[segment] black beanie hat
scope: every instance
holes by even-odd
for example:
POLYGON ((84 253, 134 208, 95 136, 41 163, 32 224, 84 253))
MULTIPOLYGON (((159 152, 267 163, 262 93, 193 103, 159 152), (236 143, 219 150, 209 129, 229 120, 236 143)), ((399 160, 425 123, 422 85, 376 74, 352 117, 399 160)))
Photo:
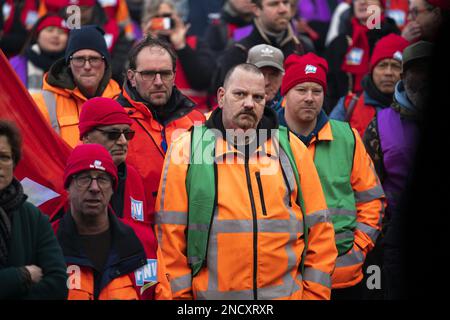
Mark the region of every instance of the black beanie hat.
POLYGON ((71 55, 80 50, 86 49, 90 49, 99 52, 103 56, 104 56, 107 63, 110 64, 110 55, 107 48, 106 42, 103 36, 105 33, 101 28, 95 25, 87 25, 77 29, 72 29, 70 32, 67 47, 65 51, 65 60, 67 64, 71 55))

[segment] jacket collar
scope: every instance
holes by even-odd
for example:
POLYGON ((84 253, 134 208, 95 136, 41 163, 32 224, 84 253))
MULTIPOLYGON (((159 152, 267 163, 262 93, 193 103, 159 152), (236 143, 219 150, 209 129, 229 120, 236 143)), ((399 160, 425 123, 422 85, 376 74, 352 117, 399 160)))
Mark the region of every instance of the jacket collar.
POLYGON ((223 125, 222 116, 222 109, 218 108, 215 109, 205 124, 208 129, 215 129, 217 143, 216 144, 216 159, 221 158, 227 154, 231 153, 245 157, 245 155, 250 155, 254 153, 257 153, 261 155, 271 155, 278 154, 278 152, 271 149, 271 131, 279 128, 277 114, 271 109, 266 107, 264 110, 263 116, 258 125, 256 132, 257 132, 255 141, 244 147, 239 147, 232 141, 226 140, 227 136, 226 131, 223 125))
POLYGON ((277 42, 274 38, 270 36, 264 31, 264 27, 258 19, 254 19, 254 25, 255 27, 252 33, 253 34, 257 33, 266 43, 276 47, 280 48, 292 41, 296 44, 294 45, 299 45, 300 43, 295 34, 291 25, 289 24, 284 38, 278 43, 277 42))
MULTIPOLYGON (((319 114, 317 118, 316 126, 308 136, 305 136, 292 132, 307 146, 312 142, 324 140, 333 140, 331 129, 328 117, 323 109, 322 109, 319 114)), ((278 113, 281 125, 287 126, 285 118, 285 110, 283 107, 278 113)))
POLYGON ((195 108, 195 103, 187 97, 182 94, 176 86, 173 87, 172 95, 166 105, 160 108, 170 111, 161 120, 161 114, 158 113, 153 106, 152 106, 140 96, 138 92, 133 88, 128 80, 127 80, 123 87, 123 91, 117 100, 124 106, 133 109, 129 111, 130 117, 141 118, 152 118, 161 124, 165 125, 190 113, 195 108))
MULTIPOLYGON (((110 253, 113 253, 117 260, 116 262, 119 262, 128 258, 139 256, 145 261, 146 257, 144 249, 140 241, 137 237, 132 228, 126 225, 121 221, 109 210, 108 215, 110 224, 111 238, 111 248, 110 253)), ((60 220, 57 232, 57 237, 60 245, 67 260, 74 259, 78 261, 87 259, 82 246, 81 240, 71 213, 69 209, 60 220)))

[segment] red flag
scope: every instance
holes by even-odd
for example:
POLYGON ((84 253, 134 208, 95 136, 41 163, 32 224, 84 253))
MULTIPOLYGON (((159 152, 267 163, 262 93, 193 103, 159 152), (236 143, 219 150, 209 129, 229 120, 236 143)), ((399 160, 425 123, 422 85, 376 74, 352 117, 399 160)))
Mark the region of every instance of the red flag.
POLYGON ((22 158, 15 170, 15 176, 22 184, 30 202, 40 208, 42 212, 52 217, 66 200, 67 196, 63 186, 63 173, 67 158, 72 150, 58 135, 50 126, 40 112, 26 89, 9 63, 2 51, 0 49, 0 119, 6 119, 14 121, 21 131, 23 139, 22 158))

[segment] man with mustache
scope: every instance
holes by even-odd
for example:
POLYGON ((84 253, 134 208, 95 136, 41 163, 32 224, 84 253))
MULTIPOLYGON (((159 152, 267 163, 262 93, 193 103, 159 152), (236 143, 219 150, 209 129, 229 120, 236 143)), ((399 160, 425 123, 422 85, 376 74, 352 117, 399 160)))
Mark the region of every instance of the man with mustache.
POLYGON ((117 189, 119 179, 117 173, 117 168, 109 152, 102 146, 98 144, 86 144, 77 146, 68 157, 64 175, 64 186, 68 192, 69 203, 67 212, 58 220, 54 222, 53 227, 65 258, 69 279, 67 283, 69 290, 68 300, 151 300, 157 298, 171 298, 170 289, 167 278, 164 272, 164 264, 149 247, 149 243, 145 241, 145 233, 151 230, 149 226, 139 229, 124 217, 122 220, 111 211, 109 205, 111 197, 117 189))
POLYGON ((296 36, 290 23, 293 14, 290 0, 252 0, 254 7, 254 27, 251 34, 241 40, 226 50, 218 62, 218 68, 214 79, 213 88, 214 94, 218 87, 222 86, 226 73, 234 66, 238 64, 243 63, 247 60, 247 53, 254 45, 265 44, 273 46, 281 50, 286 57, 293 53, 303 54, 306 51, 313 51, 313 45, 305 45, 309 39, 302 38, 301 40, 296 36))
POLYGON ((332 276, 332 285, 331 300, 361 299, 364 282, 363 280, 363 264, 369 251, 373 249, 381 229, 381 220, 385 205, 383 189, 373 169, 373 164, 365 149, 359 134, 345 122, 329 120, 323 109, 324 98, 327 87, 327 75, 328 65, 326 60, 311 53, 302 56, 290 55, 285 62, 286 73, 281 86, 281 92, 286 100, 286 107, 279 112, 280 123, 287 125, 290 130, 305 143, 317 169, 334 228, 338 255, 334 272, 332 276))
POLYGON ((361 84, 364 90, 362 94, 358 95, 352 92, 341 98, 330 114, 331 119, 346 121, 350 123, 351 127, 357 129, 361 137, 363 136, 368 124, 379 110, 389 107, 393 100, 395 84, 400 80, 402 55, 403 50, 410 44, 404 38, 392 33, 378 40, 375 46, 370 61, 370 72, 362 79, 361 84))
POLYGON ((71 30, 64 58, 56 61, 50 68, 49 72, 44 75, 42 91, 32 95, 41 112, 58 134, 72 147, 76 146, 79 140, 78 122, 83 103, 94 97, 116 98, 120 93, 120 87, 111 77, 111 59, 105 42, 103 30, 96 26, 91 25, 71 30))
POLYGON ((129 144, 128 163, 132 164, 143 178, 145 190, 151 212, 153 211, 164 159, 167 150, 171 143, 181 131, 189 129, 196 121, 203 122, 205 118, 203 114, 194 109, 195 103, 181 93, 174 83, 176 70, 176 56, 171 47, 168 43, 156 38, 147 37, 132 48, 129 58, 129 68, 127 72, 127 80, 124 85, 122 93, 117 101, 123 106, 132 120, 131 128, 137 133, 134 138, 129 144))
POLYGON ((317 173, 304 145, 284 127, 279 126, 275 111, 265 107, 265 87, 264 74, 253 64, 241 64, 231 68, 217 94, 219 107, 213 111, 205 125, 198 125, 175 141, 167 154, 157 200, 157 231, 175 299, 252 299, 256 300, 279 299, 329 299, 331 282, 330 275, 334 267, 336 256, 333 231, 317 173))

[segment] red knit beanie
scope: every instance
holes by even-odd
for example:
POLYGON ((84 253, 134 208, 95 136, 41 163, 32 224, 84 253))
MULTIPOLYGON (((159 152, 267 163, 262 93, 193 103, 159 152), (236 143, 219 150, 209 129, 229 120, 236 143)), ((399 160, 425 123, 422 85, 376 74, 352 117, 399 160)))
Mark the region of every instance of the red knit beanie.
POLYGON ((407 40, 400 36, 392 33, 378 40, 375 46, 370 60, 370 72, 372 73, 375 67, 381 60, 386 59, 394 59, 402 61, 402 54, 404 49, 410 44, 407 40))
POLYGON ((450 10, 450 0, 427 0, 428 3, 434 6, 442 9, 443 10, 450 10))
POLYGON ((98 97, 90 99, 83 104, 78 125, 80 134, 80 140, 88 133, 97 127, 102 126, 121 124, 126 124, 131 125, 132 121, 123 107, 116 101, 110 98, 98 97))
POLYGON ((85 144, 83 145, 79 145, 73 149, 72 153, 68 157, 64 174, 64 186, 67 190, 71 182, 72 176, 80 172, 92 170, 97 170, 106 172, 113 178, 114 184, 113 186, 116 191, 118 182, 117 169, 110 154, 106 148, 99 144, 85 144))
POLYGON ((284 64, 285 74, 282 81, 281 89, 281 93, 283 96, 293 87, 300 83, 307 82, 315 82, 321 85, 326 92, 327 82, 327 78, 328 64, 326 60, 312 53, 308 53, 304 55, 300 55, 292 54, 286 59, 284 64))
POLYGON ((65 22, 61 17, 53 15, 51 15, 41 20, 36 29, 36 33, 38 34, 44 29, 48 27, 53 26, 57 27, 63 30, 68 34, 69 30, 65 22))

